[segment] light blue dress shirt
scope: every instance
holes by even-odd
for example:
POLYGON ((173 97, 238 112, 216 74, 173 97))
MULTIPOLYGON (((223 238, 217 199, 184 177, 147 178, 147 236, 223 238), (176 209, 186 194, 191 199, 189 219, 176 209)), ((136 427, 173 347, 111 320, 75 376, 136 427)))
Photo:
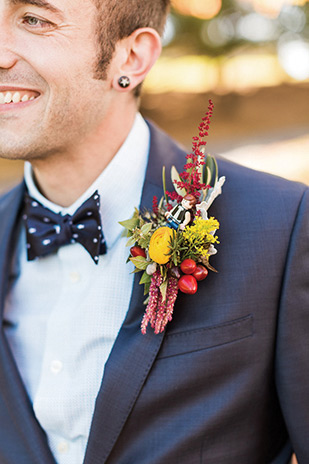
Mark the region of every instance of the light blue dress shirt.
POLYGON ((51 450, 59 464, 82 464, 84 457, 96 399, 104 371, 104 367, 128 309, 132 291, 133 277, 131 264, 125 264, 129 251, 126 247, 126 238, 121 236, 123 228, 117 222, 131 217, 135 207, 139 205, 147 163, 150 136, 148 127, 142 117, 138 114, 128 137, 116 155, 92 186, 70 208, 63 208, 52 203, 42 196, 33 181, 31 164, 25 163, 25 179, 30 195, 55 212, 72 214, 97 188, 101 197, 101 212, 103 229, 108 251, 106 255, 100 256, 99 264, 95 265, 87 251, 78 243, 64 246, 55 254, 33 261, 27 261, 25 233, 22 229, 18 247, 18 261, 19 274, 6 300, 4 318, 6 322, 6 334, 37 419, 46 433, 51 450))

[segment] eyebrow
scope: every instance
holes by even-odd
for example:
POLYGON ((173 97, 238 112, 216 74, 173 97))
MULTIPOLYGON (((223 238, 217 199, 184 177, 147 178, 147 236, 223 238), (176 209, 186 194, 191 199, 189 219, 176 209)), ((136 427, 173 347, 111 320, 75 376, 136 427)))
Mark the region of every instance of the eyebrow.
POLYGON ((14 5, 31 5, 46 9, 58 14, 62 14, 62 11, 47 1, 45 0, 10 0, 10 3, 14 5))

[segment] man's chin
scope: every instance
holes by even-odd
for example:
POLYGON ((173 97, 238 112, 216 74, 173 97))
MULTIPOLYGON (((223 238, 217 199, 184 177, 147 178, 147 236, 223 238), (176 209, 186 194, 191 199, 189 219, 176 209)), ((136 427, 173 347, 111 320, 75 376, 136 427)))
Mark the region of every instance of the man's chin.
POLYGON ((27 146, 19 147, 6 147, 2 145, 0 147, 0 158, 8 160, 31 161, 35 160, 44 159, 49 155, 37 147, 25 147, 27 146))

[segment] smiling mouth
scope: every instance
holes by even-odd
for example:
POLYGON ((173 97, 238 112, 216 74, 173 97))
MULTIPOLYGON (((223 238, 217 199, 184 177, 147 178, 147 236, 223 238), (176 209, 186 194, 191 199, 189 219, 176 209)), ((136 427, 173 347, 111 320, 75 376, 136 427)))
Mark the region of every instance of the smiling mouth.
POLYGON ((5 91, 0 92, 0 105, 10 105, 20 103, 25 103, 29 101, 33 101, 41 95, 38 92, 30 90, 7 90, 5 91))

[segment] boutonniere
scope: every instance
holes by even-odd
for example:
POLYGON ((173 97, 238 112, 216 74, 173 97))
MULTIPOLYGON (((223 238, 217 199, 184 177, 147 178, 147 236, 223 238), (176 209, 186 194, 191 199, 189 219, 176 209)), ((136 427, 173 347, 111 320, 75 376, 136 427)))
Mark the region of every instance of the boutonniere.
POLYGON ((163 195, 161 199, 153 198, 152 210, 135 210, 133 217, 120 223, 126 230, 129 238, 127 244, 130 248, 129 260, 134 264, 135 268, 134 272, 143 272, 140 281, 144 286, 144 294, 148 296, 144 303, 147 305, 141 324, 141 332, 145 335, 148 324, 153 328, 156 334, 161 333, 172 318, 175 303, 179 290, 187 294, 193 294, 197 292, 199 283, 207 277, 209 270, 217 272, 210 264, 210 257, 218 252, 214 246, 219 243, 216 232, 219 228, 219 223, 217 219, 208 216, 208 210, 217 196, 221 194, 225 177, 218 178, 218 167, 214 157, 206 153, 205 148, 214 105, 210 99, 208 110, 199 126, 199 135, 193 137, 192 152, 186 156, 186 161, 183 172, 179 173, 174 165, 171 169, 171 175, 174 191, 170 192, 166 190, 166 178, 164 165, 162 174, 163 182, 163 195))

